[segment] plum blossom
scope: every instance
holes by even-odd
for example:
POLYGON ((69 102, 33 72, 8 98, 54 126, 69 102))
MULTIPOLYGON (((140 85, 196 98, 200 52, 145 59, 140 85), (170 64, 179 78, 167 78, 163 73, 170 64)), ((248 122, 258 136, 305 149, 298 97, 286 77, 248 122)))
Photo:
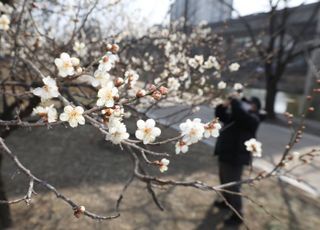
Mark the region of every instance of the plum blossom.
POLYGON ((182 136, 183 136, 182 140, 188 145, 193 144, 197 142, 202 139, 204 132, 205 131, 204 126, 201 122, 201 119, 197 118, 196 118, 192 121, 189 119, 186 120, 186 122, 180 124, 179 128, 180 128, 182 136))
POLYGON ((154 84, 159 84, 161 82, 161 78, 157 77, 159 78, 155 78, 154 80, 154 84))
POLYGON ((52 103, 52 105, 44 107, 40 106, 37 106, 37 107, 33 109, 33 113, 36 114, 37 114, 41 117, 46 121, 49 123, 56 122, 57 120, 57 110, 52 106, 54 106, 52 103))
POLYGON ((233 90, 238 90, 236 91, 241 90, 243 89, 243 85, 240 83, 235 83, 233 88, 235 89, 233 90))
POLYGON ((191 83, 191 79, 188 79, 185 83, 184 85, 186 89, 189 89, 191 85, 192 81, 191 83))
POLYGON ((0 30, 6 31, 9 30, 10 26, 10 21, 9 17, 5 14, 3 14, 2 16, 1 14, 0 21, 0 30))
POLYGON ((240 66, 238 63, 233 63, 229 65, 229 71, 231 72, 235 72, 239 70, 240 66))
POLYGON ((217 86, 219 90, 220 89, 225 89, 227 85, 227 83, 223 81, 220 81, 217 86))
POLYGON ((111 142, 115 144, 119 144, 124 140, 129 138, 129 134, 125 125, 117 119, 113 119, 113 121, 111 122, 109 122, 108 129, 109 127, 109 132, 106 136, 106 140, 110 140, 111 142))
POLYGON ((188 63, 191 67, 195 69, 196 68, 198 67, 198 63, 197 62, 194 58, 190 58, 188 61, 188 63))
POLYGON ((112 78, 111 78, 110 74, 104 71, 102 71, 98 69, 94 72, 94 81, 92 82, 92 86, 95 87, 101 86, 101 87, 105 86, 110 82, 112 82, 112 78))
POLYGON ((13 12, 13 8, 9 5, 7 4, 3 4, 1 1, 0 4, 0 12, 6 13, 7 14, 11 14, 13 12))
POLYGON ((85 55, 87 51, 85 43, 77 41, 75 41, 73 48, 73 49, 77 54, 77 55, 81 57, 85 56, 85 55))
POLYGON ((137 122, 137 126, 138 128, 135 133, 136 138, 143 141, 144 144, 148 144, 152 142, 156 139, 156 137, 160 136, 161 132, 161 130, 157 127, 155 127, 155 121, 152 119, 145 120, 147 121, 139 120, 137 122))
POLYGON ((43 101, 53 98, 58 97, 59 95, 58 87, 57 87, 55 79, 54 79, 49 76, 42 79, 44 86, 42 87, 38 87, 32 90, 32 93, 37 96, 41 97, 42 102, 43 101))
POLYGON ((202 86, 205 85, 206 81, 206 78, 205 77, 201 77, 200 80, 199 84, 202 86))
POLYGON ((131 86, 129 87, 134 87, 134 86, 137 82, 139 78, 139 75, 133 70, 127 70, 125 73, 126 82, 129 82, 127 83, 131 86))
POLYGON ((118 97, 119 96, 118 91, 119 90, 115 87, 114 86, 112 82, 110 82, 106 84, 108 85, 102 87, 98 92, 98 99, 96 104, 99 106, 113 107, 114 105, 114 97, 118 97))
POLYGON ((202 65, 204 61, 203 55, 195 55, 194 58, 190 58, 188 59, 188 63, 192 68, 196 69, 197 67, 202 65))
POLYGON ((204 59, 203 55, 195 55, 194 58, 200 66, 201 65, 202 65, 204 61, 204 59))
POLYGON ((59 73, 60 76, 64 78, 64 77, 71 76, 75 74, 75 66, 79 66, 80 62, 78 58, 72 57, 67 53, 64 52, 60 54, 60 58, 56 58, 54 62, 58 69, 59 73))
POLYGON ((183 141, 181 140, 177 142, 175 146, 175 150, 176 154, 185 153, 189 150, 189 146, 183 141))
POLYGON ((118 55, 114 54, 111 52, 107 52, 102 58, 99 62, 100 63, 98 67, 98 69, 102 71, 107 72, 113 68, 115 64, 118 60, 118 55))
POLYGON ((209 56, 207 61, 203 64, 203 68, 208 69, 215 68, 216 70, 220 70, 221 66, 220 65, 216 58, 217 57, 211 56, 209 56))
POLYGON ((162 173, 168 170, 168 166, 170 162, 168 159, 164 158, 159 162, 159 169, 161 173, 162 173))
POLYGON ((250 152, 251 152, 254 157, 261 157, 262 155, 262 143, 258 141, 254 138, 250 138, 252 139, 245 141, 246 150, 250 152))
POLYGON ((68 121, 70 126, 73 128, 78 126, 78 124, 83 125, 85 124, 85 118, 83 117, 84 109, 80 106, 74 107, 70 105, 68 105, 64 107, 64 112, 60 114, 60 117, 59 117, 61 121, 68 121))
POLYGON ((216 121, 213 121, 209 123, 204 126, 205 130, 204 135, 205 138, 208 138, 212 136, 213 137, 217 138, 219 136, 219 132, 221 128, 221 124, 220 123, 216 121))
POLYGON ((176 91, 179 89, 180 85, 179 80, 173 77, 169 77, 171 78, 168 78, 167 83, 167 87, 168 85, 169 90, 176 91))

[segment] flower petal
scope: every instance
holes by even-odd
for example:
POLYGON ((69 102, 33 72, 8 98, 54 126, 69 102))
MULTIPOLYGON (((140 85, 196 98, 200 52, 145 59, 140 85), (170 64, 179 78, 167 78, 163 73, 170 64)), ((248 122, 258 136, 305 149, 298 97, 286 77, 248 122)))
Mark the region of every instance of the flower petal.
POLYGON ((144 129, 145 127, 145 122, 143 120, 139 120, 138 119, 137 124, 138 129, 144 129))

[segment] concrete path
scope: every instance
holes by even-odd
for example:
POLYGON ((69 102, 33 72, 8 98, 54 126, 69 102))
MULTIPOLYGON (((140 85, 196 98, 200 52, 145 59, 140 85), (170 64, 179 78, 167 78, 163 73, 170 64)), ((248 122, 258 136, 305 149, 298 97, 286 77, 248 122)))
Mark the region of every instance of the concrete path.
MULTIPOLYGON (((269 171, 281 157, 285 147, 289 140, 290 136, 290 132, 288 128, 266 123, 262 123, 258 132, 257 139, 263 143, 263 157, 260 159, 255 159, 253 164, 256 168, 269 171)), ((314 160, 312 164, 306 165, 296 169, 288 175, 280 177, 281 179, 305 191, 310 195, 314 197, 320 197, 320 156, 314 160)), ((191 114, 187 106, 182 106, 177 106, 158 109, 153 110, 149 112, 149 116, 159 120, 163 124, 169 125, 174 128, 178 129, 179 124, 189 118, 193 118, 197 117, 202 119, 203 123, 209 121, 214 117, 214 110, 206 106, 201 106, 199 111, 191 114)), ((293 150, 303 153, 313 148, 320 148, 320 136, 308 134, 304 134, 301 142, 296 145, 293 150)), ((211 138, 209 139, 203 141, 213 148, 215 143, 215 139, 211 138)))

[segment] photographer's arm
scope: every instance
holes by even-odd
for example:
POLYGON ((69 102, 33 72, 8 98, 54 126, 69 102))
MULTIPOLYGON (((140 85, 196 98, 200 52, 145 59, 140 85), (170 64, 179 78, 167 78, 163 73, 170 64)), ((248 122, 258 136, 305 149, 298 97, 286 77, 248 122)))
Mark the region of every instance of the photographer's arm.
POLYGON ((225 103, 221 104, 218 105, 215 110, 215 115, 221 122, 225 123, 229 121, 230 119, 230 114, 227 113, 228 105, 226 101, 225 103))
POLYGON ((248 127, 256 127, 259 123, 259 118, 255 115, 249 112, 244 110, 241 105, 241 101, 237 99, 232 99, 231 102, 232 117, 235 121, 240 123, 248 127))

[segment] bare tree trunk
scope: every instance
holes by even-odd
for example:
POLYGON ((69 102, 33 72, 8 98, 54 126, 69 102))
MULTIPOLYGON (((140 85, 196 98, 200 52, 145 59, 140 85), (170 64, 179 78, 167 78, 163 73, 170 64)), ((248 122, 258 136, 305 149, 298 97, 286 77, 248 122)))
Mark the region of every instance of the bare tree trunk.
POLYGON ((270 119, 275 119, 276 117, 275 110, 274 110, 276 98, 277 91, 277 83, 272 76, 267 76, 266 83, 266 88, 265 109, 267 113, 267 117, 270 119))
MULTIPOLYGON (((12 221, 11 217, 10 208, 8 204, 0 204, 0 229, 8 228, 12 226, 12 221)), ((1 152, 0 154, 0 200, 7 201, 7 198, 5 192, 5 187, 4 185, 1 170, 2 172, 2 159, 3 157, 1 152)))

